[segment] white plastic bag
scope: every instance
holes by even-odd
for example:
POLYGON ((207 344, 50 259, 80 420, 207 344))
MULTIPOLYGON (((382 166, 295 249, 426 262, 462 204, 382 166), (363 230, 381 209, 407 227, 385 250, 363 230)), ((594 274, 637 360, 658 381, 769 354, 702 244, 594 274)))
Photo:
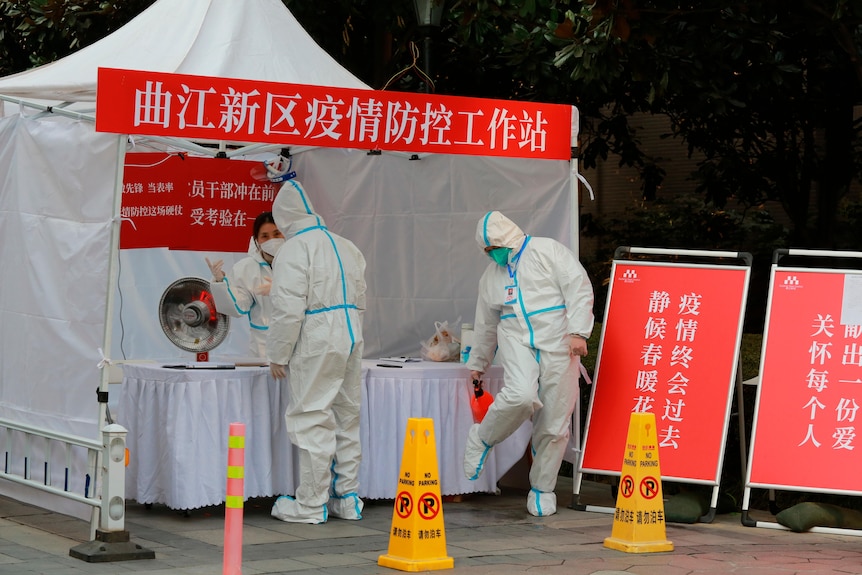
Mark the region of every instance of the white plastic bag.
POLYGON ((456 361, 460 361, 460 340, 452 336, 448 327, 448 322, 438 322, 435 322, 435 334, 425 341, 421 343, 421 357, 427 360, 441 362, 456 361))

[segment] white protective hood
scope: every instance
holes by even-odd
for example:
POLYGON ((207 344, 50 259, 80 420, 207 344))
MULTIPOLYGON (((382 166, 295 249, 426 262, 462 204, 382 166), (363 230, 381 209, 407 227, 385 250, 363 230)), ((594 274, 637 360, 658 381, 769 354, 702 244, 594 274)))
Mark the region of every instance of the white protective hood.
POLYGON ((103 39, 56 62, 0 79, 0 94, 22 98, 66 102, 96 102, 97 69, 101 67, 341 87, 362 89, 368 87, 336 62, 318 46, 279 0, 160 0, 120 29, 103 39))

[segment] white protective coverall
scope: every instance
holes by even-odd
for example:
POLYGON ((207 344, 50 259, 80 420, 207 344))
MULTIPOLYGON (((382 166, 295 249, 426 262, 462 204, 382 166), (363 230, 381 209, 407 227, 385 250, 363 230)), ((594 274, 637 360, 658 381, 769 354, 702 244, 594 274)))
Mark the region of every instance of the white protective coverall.
POLYGON ((294 497, 282 496, 276 500, 271 515, 288 522, 324 523, 329 514, 346 519, 361 519, 363 504, 358 495, 358 474, 361 456, 360 437, 361 364, 363 350, 362 317, 366 305, 365 258, 352 242, 327 230, 321 217, 316 214, 302 185, 294 179, 283 184, 274 202, 272 212, 276 224, 287 240, 274 259, 272 291, 273 313, 267 340, 267 355, 271 363, 289 366, 288 390, 290 394, 285 419, 289 438, 299 453, 299 483, 294 497))
POLYGON ((248 256, 238 261, 221 282, 211 281, 210 285, 217 312, 233 317, 247 317, 250 325, 250 336, 249 353, 251 357, 265 358, 267 333, 272 313, 272 304, 269 296, 261 294, 272 280, 272 268, 263 258, 258 248, 252 239, 249 246, 248 256))
POLYGON ((504 386, 496 396, 481 424, 475 424, 469 433, 464 460, 465 474, 472 479, 478 478, 490 449, 513 433, 526 420, 532 416, 532 463, 530 473, 531 488, 527 502, 528 511, 535 516, 552 515, 556 510, 555 485, 568 442, 572 414, 577 401, 580 358, 570 356, 569 339, 571 334, 588 339, 593 327, 593 291, 587 274, 572 251, 554 239, 527 236, 514 222, 495 210, 480 218, 476 238, 482 250, 487 246, 511 247, 506 267, 491 262, 480 279, 471 352, 466 367, 472 371, 484 372, 494 357, 495 348, 504 371, 504 386))

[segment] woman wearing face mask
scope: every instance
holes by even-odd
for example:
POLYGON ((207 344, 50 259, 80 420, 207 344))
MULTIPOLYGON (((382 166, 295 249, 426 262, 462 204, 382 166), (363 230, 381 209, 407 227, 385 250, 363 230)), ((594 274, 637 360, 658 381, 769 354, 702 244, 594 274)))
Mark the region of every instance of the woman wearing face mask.
POLYGON ((269 294, 272 282, 272 273, 271 264, 275 255, 285 240, 275 224, 271 212, 267 211, 258 215, 254 222, 252 241, 249 246, 249 255, 236 263, 228 275, 223 270, 223 259, 212 262, 206 257, 206 261, 212 273, 211 289, 217 311, 233 317, 247 317, 251 328, 249 353, 253 357, 266 358, 265 344, 272 310, 269 294))

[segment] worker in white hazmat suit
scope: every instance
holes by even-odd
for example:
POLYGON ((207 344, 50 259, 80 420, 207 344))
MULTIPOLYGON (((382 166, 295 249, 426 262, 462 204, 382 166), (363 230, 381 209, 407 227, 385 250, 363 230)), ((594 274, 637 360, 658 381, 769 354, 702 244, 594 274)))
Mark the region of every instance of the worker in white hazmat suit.
POLYGON ((273 204, 275 222, 288 240, 273 261, 274 278, 271 294, 273 313, 267 341, 267 352, 272 374, 277 379, 284 378, 289 368, 289 398, 285 418, 289 438, 299 453, 299 483, 294 497, 282 496, 277 499, 272 510, 273 517, 289 522, 324 523, 330 515, 346 519, 361 519, 363 503, 358 494, 358 474, 361 456, 360 435, 361 361, 363 350, 362 318, 366 303, 365 258, 352 242, 329 231, 321 217, 314 212, 308 196, 299 181, 291 180, 283 184, 273 204))
POLYGON ((481 423, 473 425, 468 436, 464 461, 465 476, 475 480, 481 473, 490 449, 513 433, 532 416, 532 454, 527 510, 533 516, 546 516, 556 513, 555 485, 568 442, 572 414, 577 401, 580 357, 587 355, 587 340, 593 328, 593 291, 588 276, 572 251, 554 239, 528 236, 514 223, 497 211, 486 213, 478 222, 476 238, 481 248, 493 260, 480 279, 474 324, 473 343, 467 364, 473 379, 480 379, 497 352, 504 372, 504 384, 481 423))
POLYGON ((223 260, 211 261, 205 258, 212 274, 210 288, 217 311, 226 315, 239 318, 248 317, 250 329, 250 341, 249 354, 253 357, 264 359, 266 355, 265 346, 272 308, 269 295, 272 281, 271 262, 285 240, 275 223, 271 212, 267 211, 258 215, 253 224, 253 232, 247 256, 236 263, 227 275, 223 270, 223 260))

